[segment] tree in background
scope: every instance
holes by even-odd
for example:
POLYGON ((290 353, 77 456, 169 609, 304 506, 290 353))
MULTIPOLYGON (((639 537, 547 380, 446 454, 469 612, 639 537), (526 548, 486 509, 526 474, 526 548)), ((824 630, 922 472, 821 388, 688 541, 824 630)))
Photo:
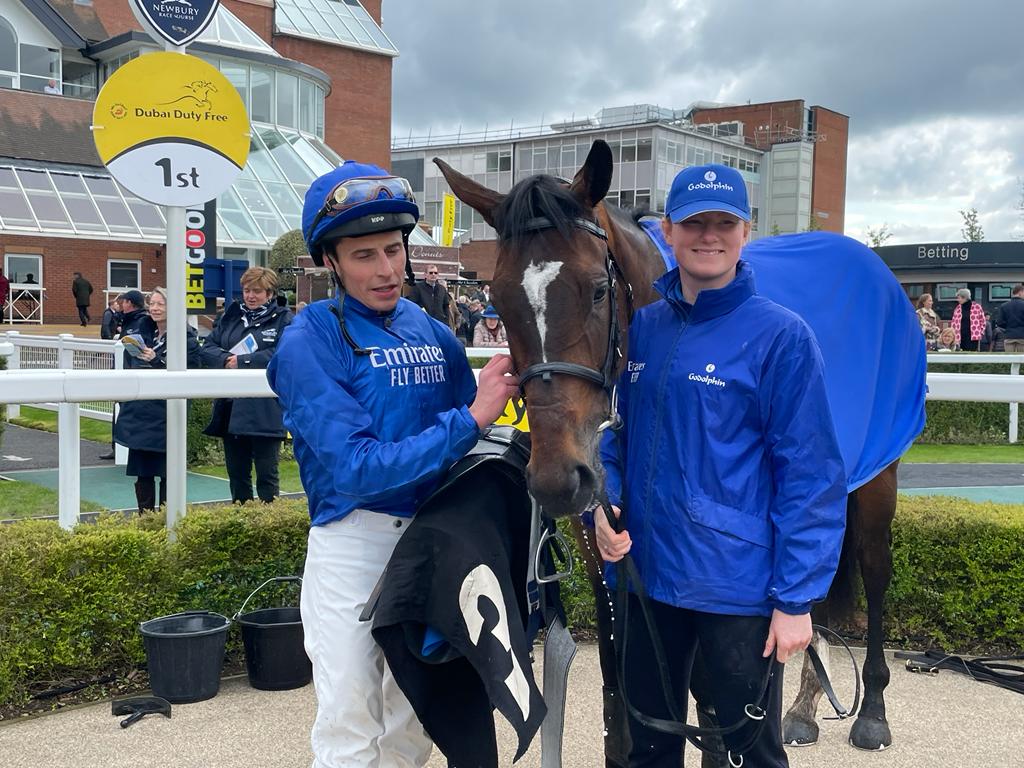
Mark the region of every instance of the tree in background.
POLYGON ((984 241, 984 234, 983 229, 978 219, 978 212, 976 208, 971 208, 967 210, 960 210, 960 214, 963 219, 963 226, 961 230, 965 242, 980 242, 984 241))
POLYGON ((267 265, 279 273, 279 285, 282 292, 294 292, 296 285, 295 275, 293 271, 297 266, 299 257, 307 255, 307 250, 300 230, 296 229, 285 233, 276 240, 270 252, 267 265))
POLYGON ((882 247, 893 236, 889 228, 887 223, 883 223, 880 227, 874 229, 870 228, 867 231, 868 245, 873 248, 882 247))
POLYGON ((814 214, 811 214, 809 217, 808 225, 806 229, 802 231, 808 232, 821 231, 823 228, 820 222, 814 214))
POLYGON ((781 234, 781 231, 777 223, 773 223, 770 232, 770 236, 777 236, 781 234))

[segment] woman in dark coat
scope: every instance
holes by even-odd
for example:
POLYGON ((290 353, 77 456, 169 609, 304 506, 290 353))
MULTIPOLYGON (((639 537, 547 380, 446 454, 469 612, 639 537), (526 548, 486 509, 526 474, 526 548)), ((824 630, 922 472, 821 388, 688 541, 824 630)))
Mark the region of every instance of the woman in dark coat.
MULTIPOLYGON (((243 398, 215 400, 211 421, 205 430, 206 434, 223 438, 225 457, 233 502, 243 503, 252 499, 252 471, 255 464, 257 494, 261 501, 269 503, 279 494, 278 462, 281 443, 286 435, 278 400, 270 398, 243 398)), ((241 277, 242 301, 232 303, 216 321, 212 332, 204 341, 202 352, 204 366, 210 368, 247 369, 266 369, 285 329, 293 319, 292 311, 275 300, 279 281, 275 271, 261 267, 251 267, 241 277)))
MULTIPOLYGON (((135 490, 139 513, 150 511, 166 503, 166 400, 137 400, 122 403, 113 431, 114 440, 129 448, 126 475, 136 477, 135 490), (157 499, 155 480, 160 477, 159 503, 157 499)), ((150 323, 145 323, 140 311, 138 321, 127 328, 122 338, 126 346, 137 340, 128 338, 133 335, 141 338, 141 350, 137 356, 126 355, 126 368, 166 369, 167 346, 166 341, 167 301, 165 289, 157 287, 151 294, 148 301, 150 323)), ((187 326, 186 350, 188 367, 200 367, 198 338, 194 330, 187 326)))

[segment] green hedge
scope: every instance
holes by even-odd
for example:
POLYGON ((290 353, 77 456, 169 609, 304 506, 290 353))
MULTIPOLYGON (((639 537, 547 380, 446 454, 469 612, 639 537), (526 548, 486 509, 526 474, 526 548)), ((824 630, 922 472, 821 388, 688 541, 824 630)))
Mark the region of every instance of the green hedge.
POLYGON ((223 447, 220 439, 207 436, 202 432, 210 422, 213 400, 190 400, 187 415, 187 440, 186 459, 189 466, 208 464, 212 463, 223 458, 223 447))
MULTIPOLYGON (((49 522, 29 521, 0 525, 0 708, 23 705, 31 694, 68 680, 84 680, 108 674, 124 675, 145 661, 138 622, 182 610, 207 609, 232 617, 249 593, 269 577, 301 573, 309 521, 304 500, 280 500, 271 505, 191 509, 182 522, 176 543, 168 543, 160 515, 129 519, 111 516, 68 532, 49 522)), ((895 573, 888 600, 887 637, 893 642, 917 645, 937 644, 954 651, 1024 648, 1024 505, 979 504, 939 497, 901 497, 893 532, 895 573)), ((580 629, 593 628, 593 604, 580 566, 562 590, 571 626, 580 629)), ((295 592, 267 590, 249 609, 296 602, 295 592)), ((238 657, 240 641, 236 630, 231 631, 228 652, 238 657)))
MULTIPOLYGON (((29 521, 0 525, 0 707, 22 705, 31 694, 69 680, 90 679, 111 673, 123 676, 145 660, 139 622, 182 610, 205 609, 232 616, 251 592, 270 576, 300 574, 304 560, 308 517, 305 501, 280 500, 272 505, 192 509, 180 525, 177 542, 169 545, 160 514, 131 519, 108 515, 95 525, 81 525, 71 534, 51 522, 29 521)), ((268 601, 278 596, 288 602, 252 604, 248 608, 297 603, 295 593, 276 595, 269 588, 256 599, 268 601)), ((231 631, 228 652, 237 654, 241 642, 236 630, 231 631)))
MULTIPOLYGON (((1008 438, 1008 404, 946 401, 928 401, 926 405, 927 420, 926 427, 917 441, 923 443, 950 443, 957 444, 1006 443, 1008 438)), ((937 364, 929 365, 929 372, 992 374, 1008 374, 1011 366, 1003 364, 967 365, 937 364)), ((1018 427, 1019 439, 1024 439, 1024 435, 1018 427)))

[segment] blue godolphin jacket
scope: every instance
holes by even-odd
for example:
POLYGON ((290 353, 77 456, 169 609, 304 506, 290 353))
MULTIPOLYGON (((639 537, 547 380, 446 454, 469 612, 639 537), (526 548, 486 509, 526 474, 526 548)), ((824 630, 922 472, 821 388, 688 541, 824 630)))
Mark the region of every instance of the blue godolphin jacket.
POLYGON ((800 615, 826 596, 838 563, 846 517, 846 479, 825 390, 820 353, 810 330, 796 314, 756 294, 752 270, 741 260, 735 280, 721 289, 701 291, 692 306, 683 299, 678 269, 668 272, 654 284, 664 299, 639 310, 630 326, 628 362, 621 378, 619 407, 626 425, 620 433, 604 435, 601 452, 611 501, 623 507, 633 555, 651 598, 681 608, 731 615, 770 615, 773 608, 800 615))
POLYGON ((301 311, 285 333, 267 369, 268 382, 279 398, 307 495, 312 525, 322 525, 342 518, 358 507, 408 517, 431 492, 446 470, 475 444, 480 432, 467 407, 475 398, 476 384, 463 349, 447 327, 427 316, 416 304, 401 298, 392 313, 380 315, 348 295, 343 308, 347 328, 355 342, 371 354, 358 356, 344 340, 333 307, 339 306, 336 298, 317 302, 301 311))

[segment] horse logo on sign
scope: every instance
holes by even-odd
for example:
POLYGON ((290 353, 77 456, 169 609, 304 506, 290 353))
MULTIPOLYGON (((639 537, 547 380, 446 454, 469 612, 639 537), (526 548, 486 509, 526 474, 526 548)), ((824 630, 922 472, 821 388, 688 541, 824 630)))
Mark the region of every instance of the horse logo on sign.
POLYGON ((176 46, 184 46, 196 39, 205 29, 212 20, 219 5, 219 0, 132 0, 132 8, 139 20, 157 42, 167 41, 176 46))

